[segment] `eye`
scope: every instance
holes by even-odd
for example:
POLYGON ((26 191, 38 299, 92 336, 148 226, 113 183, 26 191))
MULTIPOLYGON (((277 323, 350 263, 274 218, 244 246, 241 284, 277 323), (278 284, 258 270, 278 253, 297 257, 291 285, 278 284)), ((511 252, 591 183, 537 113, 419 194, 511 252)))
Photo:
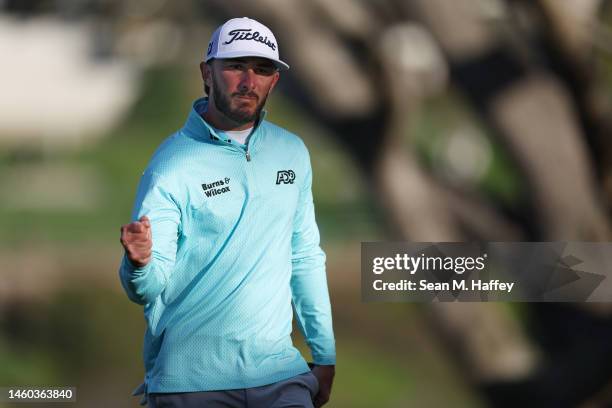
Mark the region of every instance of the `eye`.
POLYGON ((225 64, 225 69, 232 70, 244 70, 244 64, 239 63, 235 62, 236 63, 230 63, 226 65, 225 64))
POLYGON ((254 72, 259 75, 265 76, 269 76, 274 74, 275 71, 276 73, 276 68, 272 66, 258 66, 254 68, 254 72))

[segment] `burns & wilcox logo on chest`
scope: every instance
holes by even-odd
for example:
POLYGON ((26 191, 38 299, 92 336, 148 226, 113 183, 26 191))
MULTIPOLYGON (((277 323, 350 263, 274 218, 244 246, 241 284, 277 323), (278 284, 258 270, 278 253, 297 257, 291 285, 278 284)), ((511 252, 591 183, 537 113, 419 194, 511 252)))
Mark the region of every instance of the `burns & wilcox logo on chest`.
POLYGON ((212 197, 221 194, 226 193, 230 191, 230 185, 229 187, 230 177, 225 177, 224 179, 220 179, 210 183, 204 183, 201 185, 206 197, 212 197))

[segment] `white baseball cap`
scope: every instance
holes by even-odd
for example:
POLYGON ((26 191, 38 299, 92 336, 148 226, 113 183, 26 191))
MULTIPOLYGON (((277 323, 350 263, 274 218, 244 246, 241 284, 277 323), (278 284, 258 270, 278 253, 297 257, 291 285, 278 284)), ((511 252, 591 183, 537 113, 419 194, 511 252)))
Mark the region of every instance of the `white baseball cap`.
POLYGON ((255 20, 247 17, 230 19, 215 30, 211 37, 205 57, 205 63, 214 58, 222 59, 227 58, 234 58, 252 56, 265 58, 270 60, 276 65, 279 70, 285 70, 289 69, 289 65, 279 59, 279 54, 278 45, 274 35, 269 28, 255 20))

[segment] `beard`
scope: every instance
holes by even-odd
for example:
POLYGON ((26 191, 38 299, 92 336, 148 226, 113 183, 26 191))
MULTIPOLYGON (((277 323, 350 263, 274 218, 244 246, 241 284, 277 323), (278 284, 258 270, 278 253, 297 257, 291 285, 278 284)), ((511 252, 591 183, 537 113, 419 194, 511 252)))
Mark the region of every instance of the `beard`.
POLYGON ((267 99, 267 94, 265 97, 261 98, 253 92, 241 93, 237 92, 230 95, 221 93, 221 87, 218 83, 214 75, 212 77, 214 86, 213 87, 213 93, 215 106, 217 110, 233 121, 241 125, 256 121, 258 119, 267 99), (251 112, 246 108, 232 108, 231 103, 231 98, 235 96, 246 96, 256 98, 257 104, 254 110, 251 112))

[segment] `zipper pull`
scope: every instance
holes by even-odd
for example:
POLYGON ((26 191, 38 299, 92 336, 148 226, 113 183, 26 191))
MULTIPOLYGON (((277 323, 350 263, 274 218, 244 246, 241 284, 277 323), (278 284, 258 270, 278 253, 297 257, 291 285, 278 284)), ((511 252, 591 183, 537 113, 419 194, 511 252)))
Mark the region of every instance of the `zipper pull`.
POLYGON ((251 160, 251 156, 249 151, 247 149, 246 154, 246 159, 249 163, 251 160))

